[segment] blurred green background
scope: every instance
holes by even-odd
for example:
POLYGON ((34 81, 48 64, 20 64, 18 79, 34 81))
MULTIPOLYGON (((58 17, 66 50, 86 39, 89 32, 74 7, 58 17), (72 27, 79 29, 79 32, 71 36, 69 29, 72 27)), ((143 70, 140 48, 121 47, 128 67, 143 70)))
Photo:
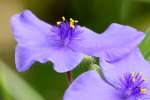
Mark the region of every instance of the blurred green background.
MULTIPOLYGON (((62 97, 65 90, 67 88, 66 75, 57 73, 52 69, 52 63, 43 64, 35 63, 32 68, 25 72, 21 73, 17 72, 15 68, 14 58, 15 50, 15 41, 12 35, 11 30, 9 23, 11 16, 22 11, 26 9, 30 9, 40 18, 45 21, 49 23, 55 23, 60 16, 64 16, 69 19, 70 17, 78 19, 80 25, 86 26, 100 33, 104 31, 111 23, 115 22, 132 26, 140 30, 145 32, 147 35, 144 41, 141 46, 141 49, 146 59, 150 60, 150 33, 150 27, 149 29, 150 23, 150 0, 0 0, 0 58, 0 100, 62 100, 62 97)), ((84 64, 80 64, 79 67, 74 70, 73 73, 74 78, 89 68, 84 61, 84 64)))

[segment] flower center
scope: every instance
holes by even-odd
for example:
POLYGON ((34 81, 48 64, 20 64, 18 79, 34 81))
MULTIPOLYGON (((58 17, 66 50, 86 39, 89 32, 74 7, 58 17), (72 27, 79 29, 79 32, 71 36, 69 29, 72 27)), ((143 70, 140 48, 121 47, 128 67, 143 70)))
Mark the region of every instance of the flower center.
POLYGON ((61 41, 64 42, 65 45, 68 44, 68 43, 72 38, 75 32, 78 21, 71 18, 70 17, 70 21, 65 20, 65 17, 62 17, 62 21, 57 21, 57 24, 56 22, 58 29, 58 34, 60 38, 61 41))
POLYGON ((121 94, 121 98, 127 99, 128 98, 133 98, 131 97, 138 99, 136 98, 140 98, 144 96, 145 94, 146 96, 147 91, 145 79, 142 75, 142 73, 140 72, 138 73, 133 72, 129 73, 124 73, 121 79, 120 80, 120 85, 119 90, 121 91, 119 91, 121 94))

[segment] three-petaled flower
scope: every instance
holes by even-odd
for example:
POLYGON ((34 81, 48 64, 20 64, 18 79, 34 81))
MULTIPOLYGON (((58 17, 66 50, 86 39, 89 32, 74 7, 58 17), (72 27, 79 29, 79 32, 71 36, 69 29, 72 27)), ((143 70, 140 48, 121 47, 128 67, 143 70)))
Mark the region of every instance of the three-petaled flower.
POLYGON ((150 100, 150 76, 149 74, 150 70, 150 66, 149 62, 145 61, 139 50, 135 49, 137 50, 133 50, 129 55, 128 54, 125 58, 114 63, 102 62, 101 66, 102 68, 102 70, 105 80, 102 79, 99 74, 95 71, 89 71, 85 73, 80 76, 74 81, 73 82, 66 92, 64 98, 64 100, 150 100))
POLYGON ((64 16, 63 18, 62 16, 63 21, 59 21, 56 26, 48 24, 42 21, 32 14, 32 12, 28 10, 25 11, 12 17, 11 22, 12 29, 14 34, 14 36, 17 42, 16 53, 15 57, 16 65, 18 71, 25 71, 30 68, 32 64, 36 61, 38 61, 42 63, 44 63, 48 61, 52 61, 54 65, 54 69, 58 72, 65 72, 69 71, 73 69, 80 63, 84 56, 85 55, 100 57, 106 61, 111 62, 113 62, 119 59, 120 59, 127 54, 140 43, 144 36, 142 32, 140 32, 135 29, 130 27, 117 24, 113 24, 109 26, 107 30, 102 34, 100 34, 100 35, 85 27, 82 27, 78 25, 76 20, 70 19, 70 21, 65 20, 64 16))

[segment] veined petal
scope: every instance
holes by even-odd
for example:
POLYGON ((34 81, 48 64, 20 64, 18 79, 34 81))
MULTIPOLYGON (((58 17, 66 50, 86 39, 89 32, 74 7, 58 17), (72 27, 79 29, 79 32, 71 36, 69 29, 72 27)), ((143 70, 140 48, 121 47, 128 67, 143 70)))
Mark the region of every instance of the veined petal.
POLYGON ((87 72, 86 72, 81 75, 75 80, 72 83, 66 91, 64 97, 64 99, 62 100, 122 100, 120 99, 119 98, 115 93, 116 91, 115 89, 103 81, 96 71, 89 71, 87 72))
POLYGON ((32 13, 31 11, 27 10, 26 10, 23 12, 13 16, 11 19, 11 25, 14 36, 18 43, 23 45, 24 44, 35 45, 39 44, 38 45, 44 42, 45 43, 46 43, 47 37, 48 34, 49 36, 53 34, 54 34, 51 30, 52 26, 44 22, 39 19, 33 14, 32 13))
POLYGON ((100 36, 102 43, 98 45, 101 45, 101 51, 102 51, 100 55, 100 57, 101 57, 107 61, 108 62, 113 62, 118 60, 122 58, 126 55, 130 53, 132 50, 136 48, 143 39, 144 37, 144 33, 137 30, 131 27, 127 26, 114 23, 112 24, 111 24, 105 32, 100 36))
POLYGON ((25 47, 18 45, 17 44, 15 56, 16 67, 19 72, 25 71, 29 69, 35 61, 41 61, 39 62, 44 63, 48 61, 47 53, 48 49, 49 48, 43 48, 45 49, 41 48, 36 48, 32 49, 28 47, 25 47))
POLYGON ((71 50, 67 48, 62 48, 58 49, 54 48, 37 48, 39 47, 34 48, 22 47, 24 46, 17 45, 16 52, 16 60, 15 60, 16 62, 17 70, 21 72, 21 71, 25 71, 30 68, 32 64, 36 61, 38 61, 42 63, 44 63, 48 61, 52 61, 52 62, 54 65, 54 69, 58 72, 66 72, 71 70, 77 66, 81 61, 83 59, 84 55, 79 53, 74 52, 71 50))
POLYGON ((130 53, 130 51, 137 47, 140 42, 141 42, 144 37, 144 35, 143 33, 138 31, 135 29, 128 26, 120 25, 121 24, 112 23, 104 33, 99 35, 91 30, 87 28, 83 27, 78 27, 78 30, 80 30, 80 35, 72 41, 71 48, 82 52, 89 55, 103 58, 104 59, 108 62, 111 62, 116 61, 120 59, 129 53, 130 53))
POLYGON ((150 70, 150 66, 149 62, 148 62, 144 59, 142 55, 138 49, 136 49, 132 51, 129 55, 125 57, 121 60, 115 62, 109 63, 102 59, 101 63, 100 64, 102 68, 102 71, 107 81, 108 81, 113 84, 114 84, 118 83, 119 79, 119 77, 121 77, 123 73, 129 72, 133 72, 137 73, 141 72, 143 77, 147 80, 149 85, 150 85, 150 78, 149 74, 150 70))
POLYGON ((101 42, 99 39, 99 34, 98 34, 95 32, 85 27, 81 27, 79 25, 76 29, 76 33, 77 33, 79 34, 75 34, 78 36, 74 36, 77 38, 73 38, 69 46, 71 48, 79 52, 82 52, 89 55, 93 56, 95 53, 96 52, 100 51, 99 48, 101 47, 98 47, 101 42))
POLYGON ((50 60, 52 61, 54 65, 54 69, 58 72, 62 72, 60 73, 70 71, 76 67, 78 66, 84 57, 84 54, 77 52, 72 51, 71 49, 65 48, 60 48, 60 49, 53 51, 50 57, 49 56, 49 60, 50 60))

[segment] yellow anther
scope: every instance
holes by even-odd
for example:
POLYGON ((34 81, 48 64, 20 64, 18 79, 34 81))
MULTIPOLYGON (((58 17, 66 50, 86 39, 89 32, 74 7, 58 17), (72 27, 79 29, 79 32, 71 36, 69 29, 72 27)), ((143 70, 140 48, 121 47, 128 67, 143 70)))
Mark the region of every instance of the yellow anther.
POLYGON ((74 20, 75 23, 78 23, 78 20, 74 20))
POLYGON ((146 81, 146 78, 142 77, 142 80, 145 81, 146 81))
POLYGON ((75 26, 75 19, 74 21, 71 17, 70 20, 70 27, 74 28, 75 26))
POLYGON ((74 24, 70 24, 70 27, 74 28, 75 27, 74 24))
POLYGON ((137 80, 134 76, 132 79, 133 83, 134 82, 137 80))
POLYGON ((131 76, 134 77, 135 76, 135 72, 131 72, 131 76))
POLYGON ((142 72, 138 72, 140 73, 138 74, 142 76, 142 72))
POLYGON ((59 25, 63 22, 60 21, 57 21, 56 24, 59 25))
POLYGON ((65 17, 63 16, 62 15, 62 20, 65 21, 65 17))
POLYGON ((142 72, 139 72, 139 74, 142 78, 143 81, 147 81, 146 80, 142 75, 142 72))
POLYGON ((140 91, 140 93, 145 94, 147 91, 147 89, 145 88, 141 88, 140 91))
POLYGON ((74 19, 70 18, 70 21, 74 21, 74 19))

